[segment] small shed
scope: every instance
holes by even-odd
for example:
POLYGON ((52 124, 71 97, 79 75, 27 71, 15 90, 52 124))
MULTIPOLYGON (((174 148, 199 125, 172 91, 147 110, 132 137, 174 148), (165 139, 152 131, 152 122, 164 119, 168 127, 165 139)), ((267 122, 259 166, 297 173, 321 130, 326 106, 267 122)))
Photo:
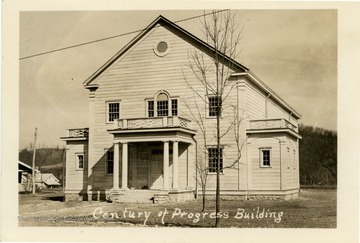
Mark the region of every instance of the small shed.
MULTIPOLYGON (((32 182, 31 178, 33 169, 32 168, 32 167, 23 162, 19 161, 18 162, 18 178, 19 190, 21 191, 25 191, 30 190, 30 183, 32 182)), ((41 178, 41 172, 37 169, 35 169, 35 182, 37 187, 40 187, 42 179, 41 178)))
POLYGON ((50 188, 62 186, 61 185, 58 179, 51 173, 44 173, 42 174, 41 175, 42 187, 46 188, 50 188))

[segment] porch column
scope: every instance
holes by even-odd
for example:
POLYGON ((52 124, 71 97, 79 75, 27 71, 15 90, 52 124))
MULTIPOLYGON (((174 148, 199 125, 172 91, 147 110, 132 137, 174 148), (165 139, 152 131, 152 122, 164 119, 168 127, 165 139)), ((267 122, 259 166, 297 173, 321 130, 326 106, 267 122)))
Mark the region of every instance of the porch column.
POLYGON ((174 189, 178 189, 178 141, 173 141, 173 175, 172 180, 173 178, 172 188, 174 189))
POLYGON ((163 159, 164 157, 163 166, 163 190, 168 190, 169 188, 169 141, 164 141, 164 154, 163 159))
POLYGON ((119 166, 120 162, 119 153, 119 143, 117 142, 115 143, 114 144, 114 149, 113 168, 113 189, 118 190, 119 188, 119 166))
POLYGON ((122 185, 121 189, 124 190, 128 190, 128 155, 128 144, 129 143, 125 142, 123 143, 122 144, 122 185))

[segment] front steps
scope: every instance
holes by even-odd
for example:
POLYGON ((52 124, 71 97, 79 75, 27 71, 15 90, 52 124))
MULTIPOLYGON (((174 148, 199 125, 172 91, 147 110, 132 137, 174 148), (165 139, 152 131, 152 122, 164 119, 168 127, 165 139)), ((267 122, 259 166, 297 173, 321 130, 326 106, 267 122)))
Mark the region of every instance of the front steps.
POLYGON ((135 203, 150 204, 154 203, 154 195, 159 191, 147 190, 117 190, 113 189, 109 191, 108 201, 115 203, 135 203))
POLYGON ((130 190, 112 189, 107 192, 107 200, 114 203, 131 203, 152 204, 175 203, 177 203, 190 200, 194 200, 194 191, 192 190, 175 191, 155 190, 130 190))
POLYGON ((121 202, 123 197, 125 193, 125 191, 121 191, 120 189, 111 189, 110 191, 108 200, 114 203, 119 203, 121 202))

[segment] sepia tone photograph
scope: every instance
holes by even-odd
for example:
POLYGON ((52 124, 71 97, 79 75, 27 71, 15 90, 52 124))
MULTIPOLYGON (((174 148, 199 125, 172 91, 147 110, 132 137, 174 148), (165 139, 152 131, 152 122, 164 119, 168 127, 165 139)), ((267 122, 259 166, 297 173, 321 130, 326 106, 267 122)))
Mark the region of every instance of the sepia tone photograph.
POLYGON ((162 228, 199 230, 213 228, 245 230, 250 229, 300 229, 337 230, 339 226, 338 183, 341 179, 338 175, 338 37, 339 11, 335 9, 288 9, 196 8, 192 10, 75 10, 19 11, 18 74, 18 132, 16 204, 17 211, 16 224, 19 229, 57 229, 66 228, 147 230, 162 228))

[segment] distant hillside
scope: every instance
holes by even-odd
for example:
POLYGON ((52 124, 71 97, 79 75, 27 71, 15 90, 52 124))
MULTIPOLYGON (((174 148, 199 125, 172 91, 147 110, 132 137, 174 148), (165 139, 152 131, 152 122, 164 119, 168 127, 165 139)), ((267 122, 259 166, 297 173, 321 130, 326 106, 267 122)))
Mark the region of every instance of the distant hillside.
MULTIPOLYGON (((40 148, 36 150, 36 155, 35 164, 39 169, 43 173, 51 173, 55 175, 60 181, 62 184, 63 178, 63 162, 65 159, 65 153, 64 149, 58 148, 40 148)), ((19 160, 31 166, 32 166, 33 150, 25 148, 19 152, 19 160)))
POLYGON ((302 185, 337 185, 337 133, 334 131, 316 127, 301 125, 299 127, 299 132, 302 137, 299 143, 300 174, 300 181, 302 185))

